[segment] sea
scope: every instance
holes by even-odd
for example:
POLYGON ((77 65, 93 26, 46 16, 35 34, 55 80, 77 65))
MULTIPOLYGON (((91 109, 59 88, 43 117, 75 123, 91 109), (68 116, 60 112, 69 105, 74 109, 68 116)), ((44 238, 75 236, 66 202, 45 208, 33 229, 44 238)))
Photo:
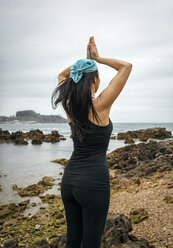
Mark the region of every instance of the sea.
MULTIPOLYGON (((49 176, 55 179, 53 188, 45 191, 42 195, 51 194, 60 194, 60 188, 58 184, 61 182, 62 175, 64 170, 62 164, 50 162, 53 160, 61 158, 69 159, 73 150, 73 143, 70 137, 71 131, 68 123, 19 123, 0 123, 0 127, 3 130, 8 130, 10 133, 18 131, 26 132, 31 130, 40 129, 45 134, 51 133, 52 130, 56 130, 67 139, 56 143, 50 143, 44 142, 40 145, 34 145, 29 141, 29 145, 16 145, 13 143, 0 143, 0 187, 3 189, 0 192, 0 204, 18 203, 25 200, 30 199, 30 208, 26 209, 25 215, 32 214, 38 210, 40 205, 43 205, 39 197, 20 197, 17 192, 13 190, 12 186, 16 183, 18 187, 26 187, 32 184, 38 183, 44 176, 49 176), (37 206, 32 208, 31 204, 32 202, 36 202, 37 206)), ((113 128, 112 135, 118 135, 116 133, 155 127, 164 127, 167 131, 171 131, 173 136, 173 123, 113 123, 113 128)), ((110 139, 110 141, 107 152, 108 153, 118 148, 126 145, 123 140, 110 139)), ((137 139, 134 144, 141 143, 137 139)))

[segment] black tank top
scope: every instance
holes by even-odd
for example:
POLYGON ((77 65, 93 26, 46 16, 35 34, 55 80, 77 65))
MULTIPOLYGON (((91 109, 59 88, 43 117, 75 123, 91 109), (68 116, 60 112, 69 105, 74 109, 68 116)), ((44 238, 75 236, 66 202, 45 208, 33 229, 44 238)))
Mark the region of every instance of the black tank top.
POLYGON ((113 129, 113 125, 111 120, 109 117, 109 124, 106 126, 100 126, 95 124, 88 119, 89 123, 89 128, 90 132, 82 143, 80 143, 77 138, 73 138, 73 147, 74 149, 70 158, 65 168, 61 183, 62 183, 78 187, 80 188, 101 190, 110 189, 110 182, 109 171, 106 156, 111 134, 113 129))

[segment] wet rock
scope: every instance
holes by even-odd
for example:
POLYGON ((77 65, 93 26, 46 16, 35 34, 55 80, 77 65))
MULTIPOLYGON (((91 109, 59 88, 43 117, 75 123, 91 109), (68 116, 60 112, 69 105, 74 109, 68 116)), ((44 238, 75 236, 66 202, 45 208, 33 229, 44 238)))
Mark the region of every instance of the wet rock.
POLYGON ((124 142, 126 144, 134 144, 135 142, 132 138, 131 136, 127 135, 124 142))
POLYGON ((43 140, 44 142, 48 142, 55 143, 61 141, 59 140, 63 140, 67 139, 62 135, 61 136, 57 130, 54 130, 50 133, 52 134, 44 134, 41 130, 37 129, 35 130, 31 130, 28 132, 17 131, 10 134, 11 133, 7 130, 1 130, 0 135, 0 143, 4 143, 4 142, 8 143, 13 142, 13 143, 18 145, 19 144, 25 145, 28 144, 27 140, 25 139, 29 139, 32 140, 32 144, 38 145, 36 144, 42 144, 43 140))
POLYGON ((171 196, 166 196, 163 200, 164 202, 169 204, 173 203, 173 197, 171 196))
POLYGON ((56 210, 52 213, 52 217, 53 215, 55 219, 59 219, 64 218, 64 215, 60 212, 62 211, 56 210))
POLYGON ((104 232, 102 236, 101 243, 101 247, 103 248, 107 247, 112 248, 116 247, 133 248, 150 248, 148 241, 144 239, 139 239, 133 235, 132 235, 128 233, 132 231, 132 225, 131 221, 128 217, 123 214, 108 214, 106 223, 104 228, 104 232))
POLYGON ((18 205, 21 206, 26 206, 28 203, 29 205, 30 199, 28 199, 28 200, 20 202, 18 205))
POLYGON ((131 139, 138 139, 142 141, 146 141, 150 138, 157 139, 161 139, 171 138, 172 136, 172 135, 171 131, 167 131, 166 128, 155 127, 155 128, 142 129, 133 131, 122 132, 118 133, 117 138, 118 140, 123 139, 128 139, 126 138, 131 137, 131 139))
POLYGON ((148 219, 148 212, 143 208, 139 208, 137 209, 133 209, 130 213, 130 218, 132 222, 132 223, 136 224, 146 219, 147 217, 148 219))
POLYGON ((13 185, 12 186, 13 190, 18 192, 19 191, 22 189, 20 188, 15 184, 13 185))
POLYGON ((167 141, 153 142, 146 143, 148 144, 142 143, 129 145, 117 149, 108 154, 107 155, 107 162, 110 169, 115 170, 117 175, 122 175, 127 178, 134 177, 145 177, 152 174, 156 172, 170 171, 173 167, 173 140, 169 140, 167 141))
POLYGON ((45 239, 43 239, 43 240, 35 242, 34 244, 27 246, 27 248, 50 248, 50 246, 47 240, 45 239))
POLYGON ((15 183, 13 186, 13 190, 16 190, 21 197, 26 196, 38 196, 39 194, 44 192, 45 190, 50 189, 51 189, 54 184, 53 181, 56 180, 51 177, 46 176, 44 177, 43 177, 41 181, 40 181, 36 184, 34 184, 30 185, 25 188, 18 188, 18 187, 15 183))
POLYGON ((18 244, 18 238, 14 238, 14 239, 7 242, 6 242, 2 248, 18 248, 19 247, 18 244))
POLYGON ((51 177, 45 176, 44 176, 41 181, 40 180, 37 184, 42 186, 46 189, 48 189, 52 188, 53 184, 54 185, 53 181, 55 181, 55 179, 51 177))
POLYGON ((17 145, 27 145, 29 143, 27 141, 22 138, 18 138, 14 140, 14 143, 17 145))
POLYGON ((41 225, 37 224, 35 226, 35 230, 36 230, 40 229, 41 225))
POLYGON ((33 207, 37 206, 38 205, 34 202, 32 202, 31 205, 33 207))
POLYGON ((42 140, 38 138, 33 138, 32 140, 32 144, 37 145, 42 144, 42 140))
POLYGON ((27 205, 27 201, 23 202, 21 202, 17 205, 18 204, 13 203, 2 205, 0 205, 0 223, 2 224, 10 217, 16 217, 22 212, 26 209, 27 205))
POLYGON ((14 141, 17 139, 23 138, 23 134, 22 131, 15 131, 17 132, 12 132, 10 136, 11 140, 14 141))
POLYGON ((49 195, 50 194, 45 194, 47 195, 41 195, 40 197, 43 203, 44 202, 50 203, 57 197, 53 194, 49 195))
POLYGON ((4 218, 11 214, 12 214, 16 211, 18 210, 18 206, 14 203, 9 203, 11 204, 0 205, 0 219, 4 218))
POLYGON ((59 159, 57 159, 50 161, 52 162, 59 163, 65 167, 67 165, 68 161, 67 159, 63 158, 59 159))
POLYGON ((41 188, 36 184, 31 184, 33 185, 29 185, 28 187, 18 190, 18 193, 21 197, 26 196, 37 196, 44 191, 42 188, 41 188))
POLYGON ((10 136, 10 132, 7 130, 2 130, 0 133, 0 143, 10 143, 11 141, 10 136))
POLYGON ((51 131, 52 136, 59 137, 60 137, 60 135, 58 131, 56 130, 52 130, 54 131, 51 131))
POLYGON ((59 137, 59 140, 66 140, 66 138, 64 137, 59 137))
POLYGON ((129 241, 120 248, 154 248, 154 247, 149 245, 148 241, 145 239, 141 239, 133 242, 129 241))

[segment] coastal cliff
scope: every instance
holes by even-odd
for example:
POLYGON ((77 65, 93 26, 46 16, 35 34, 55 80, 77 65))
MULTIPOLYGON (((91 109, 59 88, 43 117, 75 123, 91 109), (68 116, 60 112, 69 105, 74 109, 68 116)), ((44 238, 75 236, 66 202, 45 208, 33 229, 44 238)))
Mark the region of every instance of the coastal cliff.
POLYGON ((34 112, 36 111, 30 110, 26 110, 22 111, 17 111, 15 116, 0 116, 0 123, 13 122, 21 122, 44 123, 67 123, 67 120, 59 115, 42 115, 39 113, 34 112))

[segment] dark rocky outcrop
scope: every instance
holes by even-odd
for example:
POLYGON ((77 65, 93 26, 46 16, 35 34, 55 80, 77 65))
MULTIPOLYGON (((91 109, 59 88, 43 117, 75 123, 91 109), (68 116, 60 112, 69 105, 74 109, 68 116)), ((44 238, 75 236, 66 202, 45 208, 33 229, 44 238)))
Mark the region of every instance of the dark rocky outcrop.
MULTIPOLYGON (((101 242, 101 248, 114 248, 115 246, 121 248, 119 247, 130 248, 154 248, 154 246, 150 246, 147 240, 145 239, 139 239, 133 235, 129 234, 133 229, 131 221, 128 217, 123 214, 108 214, 107 219, 102 237, 101 242)), ((64 233, 58 237, 54 235, 54 239, 53 239, 49 242, 48 240, 44 239, 38 241, 34 243, 27 246, 25 247, 30 248, 61 248, 65 248, 66 240, 66 232, 64 233)), ((19 247, 17 239, 12 239, 14 240, 9 241, 4 244, 3 248, 8 248, 6 247, 12 248, 19 247)))
POLYGON ((143 143, 128 145, 124 147, 116 149, 107 155, 107 159, 108 165, 110 169, 114 170, 116 176, 127 177, 127 178, 134 177, 142 177, 150 175, 157 171, 159 172, 166 171, 170 171, 173 167, 173 140, 169 140, 167 141, 162 141, 158 142, 154 141, 150 141, 149 143, 143 143))
POLYGON ((118 133, 117 135, 117 139, 120 140, 122 139, 125 140, 125 143, 134 143, 134 140, 132 139, 139 139, 141 141, 146 141, 150 138, 163 140, 164 139, 171 138, 172 136, 172 135, 171 131, 167 131, 166 128, 156 127, 153 128, 143 129, 131 131, 123 132, 118 133))
POLYGON ((137 209, 133 209, 130 213, 130 218, 132 222, 132 223, 136 224, 144 220, 149 217, 148 214, 148 212, 143 208, 139 208, 137 209))
POLYGON ((43 177, 41 181, 40 181, 36 184, 34 184, 30 185, 25 188, 19 188, 15 183, 13 186, 13 190, 17 191, 18 193, 21 197, 28 196, 37 196, 41 193, 42 193, 46 190, 52 188, 53 184, 54 186, 53 181, 56 180, 51 177, 44 176, 46 177, 43 177))
POLYGON ((38 144, 42 144, 42 142, 48 142, 55 143, 60 141, 61 140, 66 140, 66 139, 62 134, 61 136, 57 130, 53 130, 52 129, 51 134, 45 134, 40 130, 39 129, 31 130, 28 132, 23 133, 22 131, 18 131, 10 133, 8 130, 4 130, 0 129, 0 143, 8 143, 12 142, 17 145, 24 145, 28 144, 28 140, 30 139, 32 143, 32 144, 36 145, 38 144))

